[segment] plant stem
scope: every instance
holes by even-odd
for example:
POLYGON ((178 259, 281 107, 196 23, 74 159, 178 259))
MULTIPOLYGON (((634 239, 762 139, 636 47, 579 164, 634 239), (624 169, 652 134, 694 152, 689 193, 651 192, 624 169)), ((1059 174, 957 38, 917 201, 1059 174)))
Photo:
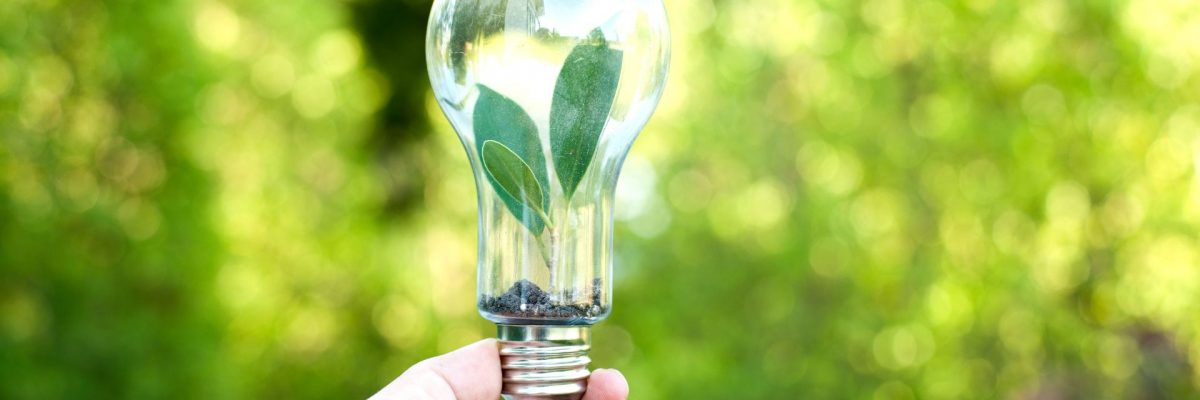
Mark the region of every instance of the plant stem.
POLYGON ((553 298, 557 298, 556 288, 557 268, 557 257, 556 246, 558 233, 552 221, 544 211, 538 208, 533 208, 540 218, 542 218, 548 233, 548 242, 543 239, 541 235, 535 235, 542 250, 541 254, 546 264, 549 275, 549 285, 547 289, 553 298))
POLYGON ((543 239, 541 235, 534 235, 534 237, 537 241, 539 246, 539 253, 543 259, 546 264, 549 265, 549 256, 547 251, 548 247, 543 239))
POLYGON ((542 219, 543 222, 547 228, 553 230, 554 226, 553 222, 546 212, 539 207, 534 207, 530 208, 537 213, 538 217, 542 219))
POLYGON ((557 246, 557 230, 551 227, 549 230, 549 244, 548 248, 549 256, 547 267, 549 271, 549 287, 548 289, 553 296, 557 298, 556 286, 557 264, 558 257, 557 246))

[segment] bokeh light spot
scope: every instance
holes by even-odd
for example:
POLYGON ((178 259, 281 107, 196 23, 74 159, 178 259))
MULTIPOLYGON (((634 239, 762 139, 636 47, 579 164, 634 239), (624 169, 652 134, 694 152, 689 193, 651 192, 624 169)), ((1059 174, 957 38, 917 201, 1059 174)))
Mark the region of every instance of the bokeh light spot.
POLYGON ((712 0, 697 0, 689 3, 687 7, 681 8, 682 13, 671 13, 672 17, 678 19, 684 31, 694 35, 702 32, 710 28, 716 19, 717 12, 712 0))
POLYGON ((427 318, 419 309, 399 295, 393 295, 383 299, 375 307, 372 320, 375 328, 392 347, 402 349, 414 347, 424 339, 427 328, 426 324, 427 318))
POLYGON ((1109 235, 1118 238, 1123 238, 1137 231, 1142 225, 1146 215, 1144 200, 1137 196, 1126 191, 1112 191, 1099 211, 1100 221, 1109 235))
POLYGON ((1021 99, 1021 106, 1027 116, 1034 120, 1043 121, 1052 121, 1062 118, 1067 111, 1064 97, 1061 91, 1054 87, 1046 84, 1038 84, 1025 91, 1021 99))
POLYGON ((292 103, 298 113, 305 118, 314 119, 323 117, 333 110, 336 100, 336 92, 332 83, 327 79, 311 75, 303 77, 297 82, 292 97, 292 103))
POLYGON ((712 183, 704 173, 696 170, 687 170, 677 174, 671 178, 667 191, 671 204, 679 211, 691 213, 700 211, 707 207, 712 196, 713 188, 712 183))
POLYGON ((238 16, 224 4, 217 2, 204 2, 196 13, 193 23, 194 33, 201 44, 213 51, 226 52, 230 50, 237 44, 241 31, 241 22, 238 16))
POLYGON ((1001 316, 998 326, 998 334, 1005 347, 1016 354, 1023 356, 1039 355, 1041 350, 1043 329, 1043 321, 1031 312, 1018 308, 1012 308, 1001 316))
POLYGON ((825 237, 814 241, 809 250, 809 261, 814 272, 820 275, 831 278, 839 276, 845 273, 849 266, 850 249, 848 245, 839 239, 830 237, 825 237))
POLYGON ((129 237, 136 241, 146 240, 158 232, 162 222, 162 218, 158 209, 154 204, 139 198, 133 198, 123 202, 117 210, 116 215, 122 226, 129 237))
POLYGON ((1041 67, 1038 54, 1042 52, 1042 38, 1031 32, 1019 32, 997 37, 991 49, 991 70, 994 81, 1007 87, 1018 87, 1027 83, 1041 67))
POLYGON ((1098 356, 1101 369, 1109 378, 1121 380, 1129 378, 1137 371, 1142 358, 1137 344, 1127 338, 1114 335, 1102 335, 1099 337, 1098 356))
POLYGON ((810 183, 834 195, 843 196, 851 193, 859 187, 863 175, 861 163, 853 154, 836 150, 831 146, 820 141, 811 141, 802 147, 796 157, 796 167, 799 173, 810 183))
POLYGON ((779 223, 791 209, 791 198, 781 187, 779 183, 770 179, 765 179, 753 184, 741 194, 739 210, 741 217, 750 228, 763 229, 772 227, 779 223))
POLYGON ((920 366, 929 360, 933 355, 935 349, 933 336, 927 328, 919 324, 909 324, 886 329, 876 335, 873 341, 873 349, 876 362, 882 367, 893 370, 905 369, 920 366))
POLYGON ((975 203, 981 205, 990 204, 1002 195, 1006 185, 1003 175, 993 162, 987 159, 978 159, 966 165, 959 173, 959 185, 965 197, 975 203))
POLYGON ((1010 209, 1001 213, 992 224, 992 239, 997 249, 1005 253, 1015 255, 1023 255, 1029 251, 1029 244, 1036 232, 1037 226, 1030 218, 1019 211, 1010 209))
POLYGON ((287 351, 300 355, 313 355, 324 351, 332 344, 340 329, 340 325, 332 311, 324 306, 314 305, 300 308, 292 318, 285 331, 282 340, 282 344, 287 351))
POLYGON ((638 217, 648 211, 655 195, 654 190, 657 185, 657 174, 652 164, 646 159, 635 154, 628 157, 623 166, 615 192, 614 215, 616 219, 628 221, 638 217))
POLYGON ((629 364, 632 360, 635 350, 635 342, 633 337, 626 329, 615 323, 606 323, 595 326, 592 333, 593 341, 591 355, 595 360, 593 366, 605 368, 620 368, 629 364))
POLYGON ((1177 184, 1193 166, 1194 155, 1190 144, 1173 135, 1165 135, 1153 143, 1146 152, 1145 161, 1146 172, 1152 183, 1159 187, 1169 187, 1177 184))
POLYGON ((1052 222, 1070 226, 1078 226, 1090 215, 1090 196, 1086 187, 1076 182, 1064 181, 1055 185, 1048 194, 1045 201, 1045 210, 1047 218, 1052 222))
POLYGON ((851 220, 856 231, 864 242, 869 242, 876 237, 904 228, 903 221, 907 213, 905 203, 894 191, 884 188, 876 188, 858 196, 851 207, 851 220))
POLYGON ((275 98, 287 94, 292 88, 295 82, 296 76, 295 66, 286 53, 276 52, 265 55, 255 62, 251 74, 252 82, 256 90, 263 96, 269 98, 275 98))
POLYGON ((966 290, 950 281, 942 281, 932 287, 928 294, 927 301, 931 321, 938 332, 944 332, 954 335, 963 335, 971 328, 974 315, 973 304, 966 290))
POLYGON ((80 212, 87 211, 96 205, 99 199, 99 189, 92 171, 82 169, 74 169, 62 175, 58 178, 57 187, 59 192, 65 194, 70 206, 73 211, 80 212))
POLYGON ((311 56, 311 63, 315 69, 331 76, 343 75, 357 67, 360 61, 362 49, 358 38, 355 34, 345 30, 336 30, 324 34, 318 40, 311 56))
POLYGON ((17 343, 24 343, 41 334, 46 327, 48 317, 43 305, 29 291, 18 289, 19 290, 6 289, 4 294, 0 296, 0 333, 7 339, 17 343))

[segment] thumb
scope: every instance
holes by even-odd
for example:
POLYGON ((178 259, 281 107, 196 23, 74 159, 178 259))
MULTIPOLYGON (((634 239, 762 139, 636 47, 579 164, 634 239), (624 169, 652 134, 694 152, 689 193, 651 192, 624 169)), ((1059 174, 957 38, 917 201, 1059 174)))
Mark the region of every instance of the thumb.
POLYGON ((444 355, 425 360, 413 366, 371 398, 371 400, 413 399, 430 400, 493 400, 500 396, 501 380, 499 357, 495 339, 485 339, 444 355))
POLYGON ((585 395, 582 400, 626 400, 628 395, 629 389, 627 381, 620 372, 610 369, 596 369, 589 378, 588 385, 585 395))

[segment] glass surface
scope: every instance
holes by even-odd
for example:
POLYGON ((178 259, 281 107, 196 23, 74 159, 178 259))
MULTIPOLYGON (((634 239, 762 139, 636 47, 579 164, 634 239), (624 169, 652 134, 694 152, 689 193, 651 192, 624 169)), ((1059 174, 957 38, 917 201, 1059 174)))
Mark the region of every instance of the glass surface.
POLYGON ((652 113, 664 88, 669 56, 669 39, 665 14, 661 1, 448 0, 434 2, 427 39, 427 65, 437 101, 460 136, 474 172, 479 204, 478 300, 481 314, 494 322, 518 324, 592 324, 609 315, 611 302, 613 193, 621 164, 632 143, 652 113))

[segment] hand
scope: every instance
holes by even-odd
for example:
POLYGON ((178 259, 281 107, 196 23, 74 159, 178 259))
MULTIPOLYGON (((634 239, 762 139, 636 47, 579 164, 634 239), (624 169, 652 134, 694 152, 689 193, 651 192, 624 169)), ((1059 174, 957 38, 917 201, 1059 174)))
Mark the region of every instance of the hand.
MULTIPOLYGON (((486 339, 464 347, 444 355, 425 360, 413 366, 371 398, 371 400, 409 400, 413 399, 436 400, 494 400, 500 397, 501 387, 501 370, 499 356, 495 339, 486 339)), ((599 369, 592 372, 583 400, 626 400, 628 393, 628 385, 625 379, 617 370, 599 369)))

